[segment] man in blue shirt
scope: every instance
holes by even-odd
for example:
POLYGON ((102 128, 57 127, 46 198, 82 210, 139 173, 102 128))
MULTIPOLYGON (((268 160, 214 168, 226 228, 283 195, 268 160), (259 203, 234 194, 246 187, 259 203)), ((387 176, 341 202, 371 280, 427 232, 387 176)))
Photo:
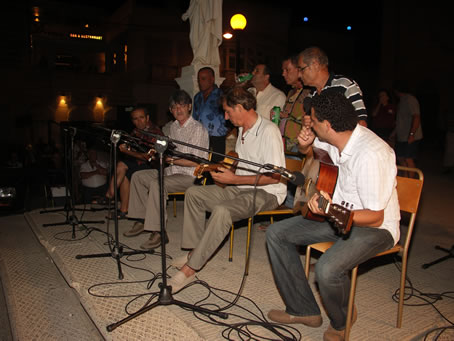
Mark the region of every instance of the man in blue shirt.
MULTIPOLYGON (((195 95, 194 99, 193 118, 202 123, 203 126, 208 130, 210 142, 210 148, 215 152, 225 154, 225 141, 227 130, 224 113, 220 101, 220 99, 222 92, 215 83, 215 74, 213 69, 209 67, 202 67, 198 73, 198 83, 200 91, 195 95)), ((212 161, 219 162, 224 158, 213 153, 212 161)))

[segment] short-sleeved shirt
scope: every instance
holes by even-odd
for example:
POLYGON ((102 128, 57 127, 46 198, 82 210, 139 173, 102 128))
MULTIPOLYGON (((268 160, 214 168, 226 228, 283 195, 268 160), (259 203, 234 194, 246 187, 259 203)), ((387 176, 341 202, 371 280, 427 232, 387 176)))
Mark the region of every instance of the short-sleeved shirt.
MULTIPOLYGON (((418 100, 414 96, 410 94, 402 94, 399 100, 399 103, 397 108, 396 123, 396 129, 397 141, 402 142, 407 142, 409 136, 413 118, 414 115, 420 115, 420 108, 418 100)), ((415 140, 420 140, 423 136, 421 124, 420 124, 414 135, 415 140)))
MULTIPOLYGON (((154 143, 156 142, 156 138, 152 136, 144 134, 136 128, 134 128, 131 133, 131 135, 138 138, 142 140, 139 144, 142 150, 137 150, 137 152, 148 152, 149 149, 153 147, 154 143)), ((142 165, 146 164, 146 162, 126 154, 123 154, 120 159, 130 167, 135 164, 142 165)), ((157 135, 163 135, 163 133, 159 127, 155 124, 149 121, 147 125, 143 130, 157 135)), ((158 164, 158 160, 156 159, 149 162, 149 168, 157 168, 158 164)))
POLYGON ((304 99, 307 97, 311 90, 308 88, 294 88, 289 91, 287 96, 285 104, 280 114, 285 113, 289 116, 286 118, 282 118, 280 124, 281 133, 285 140, 285 147, 286 151, 292 151, 298 144, 297 137, 299 134, 302 127, 302 120, 304 113, 304 99))
MULTIPOLYGON (((85 179, 81 179, 81 182, 83 186, 91 188, 95 188, 99 187, 103 185, 107 182, 106 175, 96 174, 90 177, 85 179)), ((85 173, 92 172, 96 170, 96 169, 97 168, 92 166, 89 160, 85 161, 80 167, 80 173, 85 173)), ((107 164, 105 162, 101 161, 97 161, 98 164, 103 168, 107 168, 107 164)))
MULTIPOLYGON (((238 136, 235 150, 238 154, 239 158, 251 161, 261 165, 270 164, 281 167, 285 167, 285 158, 283 148, 282 138, 279 129, 271 120, 264 119, 259 114, 257 120, 253 126, 243 134, 243 127, 239 128, 238 136)), ((280 182, 276 184, 264 185, 259 187, 267 192, 276 196, 279 206, 283 202, 287 194, 286 185, 280 182)), ((258 167, 248 164, 239 162, 236 172, 237 175, 253 175, 255 174, 241 168, 251 169, 257 171, 258 167)), ((255 186, 249 185, 242 185, 238 188, 252 188, 255 186)))
MULTIPOLYGON (((330 91, 337 91, 345 96, 353 105, 358 116, 358 120, 363 120, 367 121, 367 113, 365 105, 363 99, 363 95, 361 90, 359 86, 355 81, 343 76, 330 73, 329 79, 321 91, 322 92, 330 89, 330 91)), ((318 94, 315 88, 309 96, 312 97, 318 94)))
MULTIPOLYGON (((187 143, 208 149, 209 145, 209 137, 208 132, 202 124, 193 119, 191 115, 182 127, 176 119, 170 127, 170 138, 179 141, 187 143)), ((207 159, 209 153, 195 148, 176 143, 176 151, 183 153, 190 154, 206 159, 207 159)), ((164 170, 164 175, 180 174, 193 175, 195 167, 187 167, 175 165, 171 165, 164 170)))
POLYGON ((388 230, 397 244, 400 234, 399 226, 400 212, 396 187, 396 179, 397 171, 395 154, 391 147, 384 141, 367 128, 358 124, 340 155, 337 148, 316 138, 313 146, 326 150, 339 171, 337 184, 332 198, 333 202, 352 210, 367 209, 375 211, 384 210, 384 220, 380 228, 388 230))
POLYGON ((282 109, 285 103, 286 97, 284 93, 280 90, 275 87, 270 83, 263 91, 259 91, 256 95, 257 105, 256 112, 262 117, 270 120, 270 112, 273 107, 276 106, 280 107, 282 109))
POLYGON ((220 100, 222 93, 221 89, 215 85, 215 87, 208 96, 206 100, 204 98, 202 92, 197 93, 194 98, 193 118, 201 123, 208 130, 209 136, 226 136, 227 130, 224 112, 220 100))
MULTIPOLYGON (((148 135, 145 134, 141 132, 136 128, 134 128, 131 134, 133 136, 142 139, 145 144, 153 145, 156 141, 156 138, 152 136, 148 135)), ((164 135, 160 128, 155 124, 150 121, 149 121, 147 125, 143 130, 157 135, 164 135)))

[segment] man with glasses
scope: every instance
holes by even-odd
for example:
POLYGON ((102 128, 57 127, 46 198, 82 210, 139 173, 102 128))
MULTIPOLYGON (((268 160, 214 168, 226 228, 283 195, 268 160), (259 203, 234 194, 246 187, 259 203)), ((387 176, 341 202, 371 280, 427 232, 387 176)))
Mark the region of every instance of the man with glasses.
MULTIPOLYGON (((367 127, 367 113, 363 98, 362 92, 359 86, 355 81, 343 76, 333 74, 328 71, 328 58, 324 51, 317 47, 308 47, 299 54, 298 61, 298 65, 299 75, 304 85, 310 86, 315 88, 309 96, 310 97, 321 94, 324 90, 331 89, 330 91, 337 91, 343 94, 353 105, 358 116, 358 123, 367 127)), ((309 119, 306 115, 304 123, 309 124, 309 119)))
POLYGON ((280 114, 281 120, 280 127, 282 135, 285 140, 285 151, 294 153, 298 152, 298 144, 297 137, 302 127, 302 119, 305 114, 303 104, 304 100, 309 94, 311 90, 310 88, 304 86, 299 76, 298 59, 298 55, 292 55, 283 60, 282 67, 282 74, 287 84, 292 87, 287 96, 283 109, 280 114))
MULTIPOLYGON (((129 209, 128 217, 138 220, 129 231, 123 233, 127 237, 137 236, 144 231, 152 232, 149 239, 139 247, 143 249, 153 249, 161 246, 160 223, 160 201, 159 178, 158 169, 136 171, 132 177, 131 183, 129 209)), ((193 119, 191 115, 192 103, 191 97, 183 90, 176 90, 171 96, 169 102, 169 109, 175 118, 175 120, 170 127, 170 138, 202 147, 208 149, 209 145, 209 136, 207 131, 200 122, 193 119)), ((184 191, 194 184, 195 178, 193 174, 197 163, 188 159, 167 157, 166 161, 171 165, 164 170, 164 191, 166 197, 168 192, 177 192, 184 191)), ((205 159, 209 156, 207 152, 177 143, 176 151, 197 156, 205 159)), ((169 242, 166 234, 164 242, 169 242)))

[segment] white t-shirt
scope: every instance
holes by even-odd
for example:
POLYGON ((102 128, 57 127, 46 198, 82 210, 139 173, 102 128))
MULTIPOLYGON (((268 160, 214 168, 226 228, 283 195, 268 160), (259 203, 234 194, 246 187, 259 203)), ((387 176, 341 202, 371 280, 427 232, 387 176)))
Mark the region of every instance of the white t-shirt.
MULTIPOLYGON (((285 167, 285 157, 283 147, 282 139, 279 128, 274 123, 269 120, 263 119, 259 114, 257 120, 253 126, 243 135, 243 127, 239 128, 238 136, 235 150, 238 154, 239 158, 251 161, 261 165, 270 164, 281 167, 285 167)), ((287 194, 286 185, 281 183, 260 186, 256 187, 276 196, 279 206, 283 202, 287 194)), ((252 175, 256 174, 240 168, 251 169, 257 171, 258 167, 245 163, 239 162, 236 172, 237 175, 252 175)), ((242 185, 238 188, 252 188, 255 186, 249 185, 242 185)), ((267 172, 262 169, 261 172, 267 172)))
MULTIPOLYGON (((106 175, 97 174, 85 179, 81 179, 81 181, 82 185, 86 187, 93 188, 99 187, 103 185, 107 182, 106 175)), ((91 172, 97 169, 95 168, 97 167, 92 167, 92 166, 89 161, 86 161, 86 162, 82 164, 80 168, 80 172, 91 172)), ((107 164, 105 162, 101 161, 97 161, 98 164, 103 168, 107 168, 107 164)))
POLYGON ((313 146, 327 151, 333 162, 339 168, 339 172, 336 187, 332 199, 334 203, 344 206, 352 210, 367 209, 375 211, 384 210, 384 223, 378 228, 387 229, 391 234, 396 244, 399 240, 400 234, 399 224, 400 220, 400 211, 397 194, 396 185, 397 170, 394 151, 389 145, 367 128, 357 124, 341 155, 337 148, 316 138, 313 146))
POLYGON ((286 99, 286 95, 280 90, 275 87, 270 83, 263 91, 259 91, 256 95, 257 105, 256 112, 262 117, 270 120, 270 112, 273 107, 277 106, 283 109, 286 99))

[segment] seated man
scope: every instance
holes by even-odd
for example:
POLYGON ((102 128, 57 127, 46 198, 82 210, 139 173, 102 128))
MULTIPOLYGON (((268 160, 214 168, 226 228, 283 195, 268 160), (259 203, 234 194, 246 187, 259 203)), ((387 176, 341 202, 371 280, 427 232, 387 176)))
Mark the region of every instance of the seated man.
MULTIPOLYGON (((152 157, 151 151, 147 153, 132 149, 125 144, 120 144, 118 147, 123 154, 122 160, 118 161, 116 169, 117 183, 116 188, 120 189, 119 193, 121 202, 119 211, 117 215, 119 219, 125 218, 128 212, 130 187, 130 181, 133 173, 140 170, 156 168, 156 163, 147 161, 152 157)), ((131 134, 132 136, 140 138, 147 142, 154 142, 152 137, 139 132, 138 129, 147 131, 154 134, 163 135, 158 126, 151 122, 149 114, 145 108, 139 107, 131 112, 131 119, 135 127, 131 134)), ((112 176, 108 190, 106 194, 107 198, 114 198, 114 177, 112 176)))
POLYGON ((106 189, 107 177, 107 165, 102 161, 97 160, 97 151, 91 147, 88 151, 88 160, 80 166, 80 171, 81 183, 83 191, 83 199, 84 203, 90 203, 97 197, 103 197, 106 189))
MULTIPOLYGON (((153 249, 161 246, 160 223, 160 201, 159 178, 158 169, 137 171, 133 174, 131 183, 129 212, 128 217, 143 220, 135 223, 130 230, 123 234, 128 237, 135 236, 145 231, 152 231, 149 239, 141 245, 141 249, 153 249)), ((208 149, 209 145, 209 138, 208 133, 201 123, 193 119, 191 115, 192 103, 191 97, 183 90, 177 90, 171 96, 169 102, 169 108, 175 118, 170 128, 170 138, 208 149)), ((164 178, 164 191, 166 197, 168 192, 184 191, 194 184, 195 178, 193 174, 197 163, 186 159, 177 159, 168 157, 166 161, 171 165, 165 169, 164 178)), ((206 159, 209 153, 176 143, 176 152, 191 154, 206 159)), ((169 240, 166 235, 165 243, 169 240)))
MULTIPOLYGON (((305 275, 298 250, 298 246, 321 242, 334 241, 334 245, 318 259, 315 269, 316 278, 324 307, 330 320, 330 325, 324 334, 323 340, 344 340, 344 333, 350 286, 349 270, 377 254, 390 248, 399 240, 399 226, 400 214, 396 188, 396 165, 395 154, 388 144, 368 129, 358 123, 358 117, 351 102, 340 92, 324 91, 319 95, 311 99, 311 128, 304 126, 298 137, 300 150, 303 154, 312 153, 312 148, 316 147, 327 152, 333 162, 338 168, 337 184, 332 199, 324 192, 320 193, 331 202, 353 210, 353 225, 349 234, 345 237, 336 233, 329 222, 314 221, 298 216, 283 220, 269 226, 266 233, 268 250, 276 284, 286 306, 285 310, 271 310, 267 316, 272 320, 279 323, 300 323, 312 327, 319 327, 322 323, 321 313, 305 275)), ((325 215, 318 206, 319 194, 315 193, 309 200, 308 209, 316 215, 325 215)), ((353 322, 357 313, 355 308, 353 322)))
MULTIPOLYGON (((286 186, 279 181, 279 176, 275 177, 270 174, 257 175, 258 168, 252 165, 240 162, 235 173, 226 168, 219 168, 217 172, 210 172, 213 180, 230 186, 223 187, 216 185, 190 187, 186 192, 184 204, 184 219, 181 248, 192 250, 188 255, 174 261, 173 265, 182 269, 170 279, 169 283, 174 293, 195 279, 195 273, 201 269, 217 249, 229 231, 233 222, 246 218, 260 211, 273 209, 283 202, 286 195, 286 186), (212 212, 209 220, 205 222, 206 212, 212 212), (255 198, 255 207, 251 207, 255 198), (254 188, 256 182, 258 187, 254 188)), ((254 96, 242 87, 234 87, 222 98, 222 102, 226 118, 230 120, 232 124, 239 128, 236 148, 239 158, 261 164, 271 164, 281 167, 285 167, 285 160, 282 141, 279 129, 275 124, 257 114, 255 110, 256 100, 254 96)))

